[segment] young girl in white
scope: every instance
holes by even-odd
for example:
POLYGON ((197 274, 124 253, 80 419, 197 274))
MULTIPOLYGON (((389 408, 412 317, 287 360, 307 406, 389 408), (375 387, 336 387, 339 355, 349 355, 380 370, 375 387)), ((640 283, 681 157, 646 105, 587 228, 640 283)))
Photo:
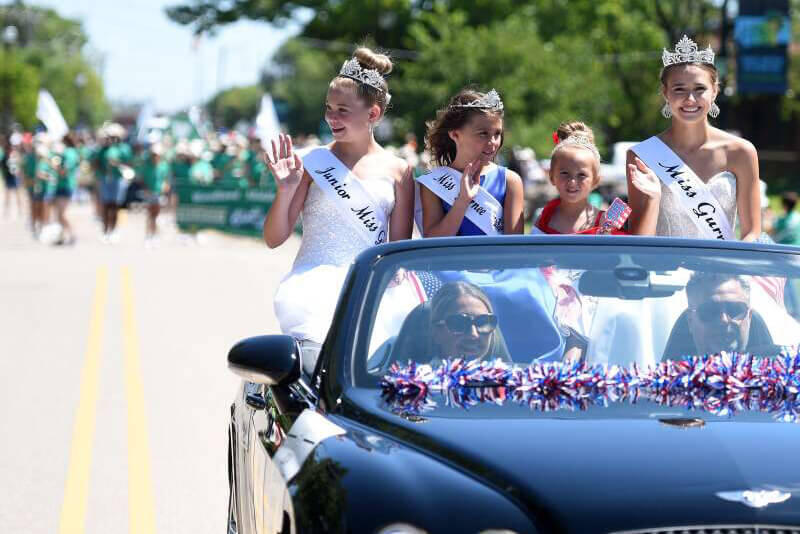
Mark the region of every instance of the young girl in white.
POLYGON ((523 230, 523 189, 521 179, 517 173, 492 163, 503 143, 504 127, 503 103, 495 89, 486 94, 470 89, 463 89, 451 99, 448 105, 437 112, 436 119, 427 124, 426 145, 438 167, 416 179, 421 183, 424 237, 467 235, 521 234, 523 230))
POLYGON ((714 66, 714 54, 710 47, 699 51, 696 43, 685 36, 677 44, 674 52, 664 50, 662 58, 661 91, 665 101, 661 113, 672 122, 667 130, 633 147, 628 154, 629 203, 633 211, 630 218, 631 231, 635 234, 720 239, 735 239, 734 230, 738 215, 741 240, 752 241, 759 237, 761 230, 758 154, 750 142, 710 125, 707 116, 716 117, 719 111, 715 101, 719 91, 717 72, 714 66))
POLYGON ((303 229, 302 242, 292 269, 279 286, 274 299, 275 311, 283 332, 299 339, 304 350, 304 369, 312 372, 316 353, 327 334, 348 266, 357 254, 369 247, 390 240, 411 238, 414 188, 411 170, 405 162, 382 148, 373 137, 373 127, 384 116, 390 97, 384 76, 393 69, 389 58, 363 47, 357 49, 330 84, 325 103, 325 117, 335 140, 329 145, 311 150, 301 158, 294 150, 290 136, 282 135, 272 143, 272 153, 267 163, 276 181, 277 194, 264 223, 263 235, 268 247, 275 248, 285 242, 301 214, 303 229))

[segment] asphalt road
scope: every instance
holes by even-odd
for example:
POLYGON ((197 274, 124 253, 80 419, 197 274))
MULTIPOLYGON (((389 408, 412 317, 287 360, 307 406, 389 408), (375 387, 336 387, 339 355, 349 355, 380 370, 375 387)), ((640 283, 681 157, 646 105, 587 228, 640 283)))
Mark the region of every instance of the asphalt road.
POLYGON ((77 227, 78 241, 74 246, 49 246, 33 241, 22 219, 0 219, 0 420, 0 533, 219 533, 224 531, 227 505, 226 437, 229 406, 239 381, 226 368, 226 351, 240 338, 279 331, 270 303, 277 283, 288 270, 300 241, 294 238, 278 250, 269 250, 257 240, 205 233, 196 239, 178 234, 166 218, 159 248, 144 247, 144 215, 130 212, 121 220, 119 244, 101 244, 90 206, 73 206, 70 213, 77 227))

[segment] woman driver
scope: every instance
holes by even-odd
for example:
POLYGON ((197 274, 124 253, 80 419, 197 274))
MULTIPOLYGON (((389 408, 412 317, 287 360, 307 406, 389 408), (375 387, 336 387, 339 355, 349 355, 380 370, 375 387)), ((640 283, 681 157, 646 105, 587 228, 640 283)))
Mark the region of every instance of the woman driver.
POLYGON ((479 287, 464 281, 446 283, 436 294, 431 302, 430 325, 430 340, 429 351, 431 362, 437 364, 445 358, 462 357, 477 360, 500 359, 510 361, 507 347, 498 328, 498 321, 488 297, 479 287))

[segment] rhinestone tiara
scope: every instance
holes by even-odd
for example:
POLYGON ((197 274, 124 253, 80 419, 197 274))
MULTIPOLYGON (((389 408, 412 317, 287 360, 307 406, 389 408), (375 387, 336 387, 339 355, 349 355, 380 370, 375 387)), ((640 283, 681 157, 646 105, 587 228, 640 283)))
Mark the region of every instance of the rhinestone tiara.
POLYGON ((675 52, 671 52, 663 48, 662 58, 663 66, 665 67, 676 64, 689 63, 703 63, 714 64, 714 53, 710 46, 703 50, 698 50, 698 44, 684 35, 680 41, 675 45, 675 52))
POLYGON ((469 108, 488 109, 494 111, 501 111, 505 108, 499 95, 495 89, 492 89, 482 97, 470 102, 461 104, 459 103, 454 104, 450 107, 457 108, 469 108))
POLYGON ((600 162, 600 154, 596 147, 589 137, 581 133, 572 133, 565 140, 560 140, 551 153, 551 156, 561 149, 575 146, 591 151, 595 158, 600 162))
POLYGON ((356 58, 352 58, 344 62, 340 70, 338 75, 352 79, 381 91, 384 91, 385 78, 375 69, 363 69, 356 58))

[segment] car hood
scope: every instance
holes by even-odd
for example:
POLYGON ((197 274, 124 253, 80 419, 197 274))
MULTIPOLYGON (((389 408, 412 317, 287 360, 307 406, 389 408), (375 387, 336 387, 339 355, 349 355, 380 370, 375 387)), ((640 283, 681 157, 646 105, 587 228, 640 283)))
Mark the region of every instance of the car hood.
POLYGON ((523 413, 522 407, 490 406, 488 410, 433 410, 418 417, 401 416, 389 411, 377 390, 349 390, 339 412, 347 419, 404 443, 440 460, 446 466, 468 472, 519 503, 547 531, 576 532, 613 532, 618 530, 676 526, 723 524, 767 524, 800 525, 800 463, 796 458, 800 445, 800 424, 778 422, 766 414, 744 414, 729 418, 665 408, 649 402, 590 408, 588 412, 523 413), (791 496, 787 500, 758 509, 734 500, 740 491, 776 489, 791 496), (685 417, 694 418, 694 425, 675 424, 685 417))

